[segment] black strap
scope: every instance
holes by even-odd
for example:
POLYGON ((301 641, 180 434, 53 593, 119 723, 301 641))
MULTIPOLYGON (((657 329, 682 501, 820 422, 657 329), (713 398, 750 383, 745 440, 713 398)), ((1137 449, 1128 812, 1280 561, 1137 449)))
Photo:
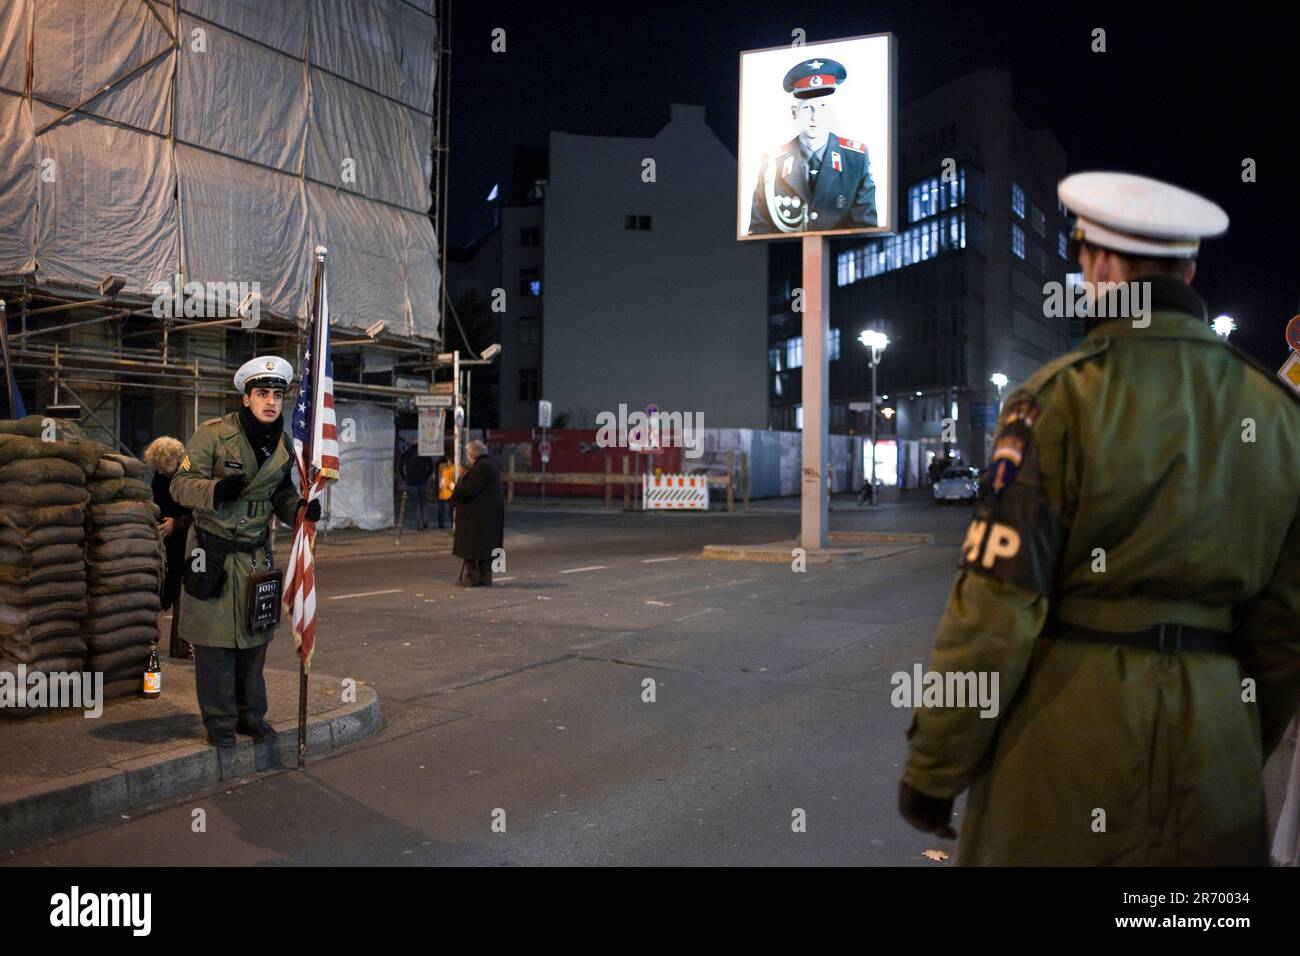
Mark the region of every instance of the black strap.
POLYGON ((1125 632, 1103 631, 1059 620, 1049 622, 1043 633, 1044 637, 1088 643, 1129 646, 1152 650, 1167 654, 1174 654, 1184 651, 1198 651, 1234 655, 1232 635, 1224 632, 1180 624, 1161 624, 1141 631, 1125 632))
POLYGON ((258 550, 266 547, 269 551, 268 533, 265 532, 260 540, 252 544, 239 544, 233 540, 197 526, 196 531, 196 539, 199 546, 207 552, 220 554, 224 560, 225 555, 234 552, 254 553, 258 550))

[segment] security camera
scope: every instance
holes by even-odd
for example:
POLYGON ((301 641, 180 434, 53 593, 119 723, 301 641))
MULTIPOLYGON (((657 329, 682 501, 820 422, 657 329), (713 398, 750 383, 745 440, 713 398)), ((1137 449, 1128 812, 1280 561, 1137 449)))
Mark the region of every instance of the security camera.
POLYGON ((237 311, 240 317, 246 318, 250 315, 256 304, 260 305, 262 297, 260 291, 251 291, 240 304, 237 311))
POLYGON ((111 299, 116 297, 124 287, 126 279, 111 274, 104 277, 99 283, 98 288, 100 295, 111 299))
POLYGON ((482 359, 489 360, 493 358, 501 352, 501 346, 499 343, 495 343, 488 346, 482 353, 482 359))
POLYGON ((372 324, 365 329, 366 334, 369 338, 374 339, 386 329, 386 321, 380 320, 372 324))

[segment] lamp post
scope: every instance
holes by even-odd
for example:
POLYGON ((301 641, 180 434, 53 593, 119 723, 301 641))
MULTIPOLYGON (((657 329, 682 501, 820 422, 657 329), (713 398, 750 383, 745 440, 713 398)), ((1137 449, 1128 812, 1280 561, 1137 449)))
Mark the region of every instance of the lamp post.
POLYGON ((877 369, 884 351, 890 341, 885 334, 875 330, 863 330, 859 336, 859 341, 870 350, 870 365, 872 373, 871 396, 871 422, 872 428, 870 490, 870 498, 872 506, 877 505, 876 478, 877 440, 878 434, 877 409, 877 369))
POLYGON ((1217 316, 1213 321, 1212 327, 1216 335, 1220 341, 1226 343, 1229 336, 1237 327, 1235 321, 1229 316, 1225 314, 1217 316))
POLYGON ((996 372, 990 376, 991 383, 994 384, 998 391, 998 400, 1000 407, 1003 390, 1009 382, 1008 378, 1004 373, 996 372))

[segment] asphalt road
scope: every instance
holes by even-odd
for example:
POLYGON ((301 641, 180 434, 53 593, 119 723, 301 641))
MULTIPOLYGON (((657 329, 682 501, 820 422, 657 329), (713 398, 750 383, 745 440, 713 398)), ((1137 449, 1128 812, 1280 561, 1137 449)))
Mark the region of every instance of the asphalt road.
MULTIPOLYGON (((890 674, 926 660, 970 509, 899 506, 868 513, 837 502, 833 530, 929 530, 937 543, 876 562, 792 571, 788 565, 705 561, 696 556, 704 543, 757 542, 793 537, 799 519, 794 511, 727 515, 510 512, 502 586, 484 590, 454 587, 459 562, 449 556, 333 560, 322 564, 316 673, 366 682, 378 689, 385 730, 352 749, 312 762, 306 771, 263 775, 190 797, 14 855, 4 862, 21 865, 532 864, 821 864, 938 866, 921 852, 954 847, 909 829, 895 813, 896 792, 910 712, 889 705, 890 674), (207 832, 191 831, 192 810, 206 810, 207 832)), ((295 668, 291 639, 281 631, 267 666, 295 668)))

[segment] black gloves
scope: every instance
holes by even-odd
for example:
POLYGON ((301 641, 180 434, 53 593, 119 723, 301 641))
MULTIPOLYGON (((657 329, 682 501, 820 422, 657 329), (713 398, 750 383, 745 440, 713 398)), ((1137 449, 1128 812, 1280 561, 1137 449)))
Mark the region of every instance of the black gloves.
POLYGON ((306 519, 314 522, 320 519, 321 512, 321 504, 319 499, 314 500, 309 503, 304 499, 300 498, 297 507, 298 511, 306 507, 306 519))
POLYGON ((246 484, 246 477, 242 475, 231 475, 217 480, 213 493, 213 502, 214 506, 237 500, 242 493, 246 484))
POLYGON ((954 799, 931 797, 916 790, 903 781, 899 783, 899 810, 904 819, 913 827, 924 832, 931 833, 945 839, 957 839, 957 833, 950 824, 954 799))

